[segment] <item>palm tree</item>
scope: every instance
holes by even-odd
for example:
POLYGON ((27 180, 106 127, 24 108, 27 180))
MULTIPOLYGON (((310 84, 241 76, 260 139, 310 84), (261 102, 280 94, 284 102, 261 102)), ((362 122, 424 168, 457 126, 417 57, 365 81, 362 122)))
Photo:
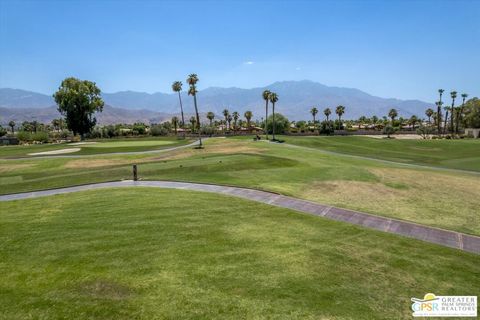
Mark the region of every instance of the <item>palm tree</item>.
POLYGON ((247 125, 247 130, 250 130, 250 124, 252 116, 253 118, 253 113, 250 111, 246 111, 244 114, 245 119, 246 117, 247 125))
POLYGON ((317 113, 318 115, 318 109, 316 107, 312 107, 312 110, 311 108, 310 113, 312 114, 313 120, 313 124, 315 128, 316 118, 315 120, 317 113))
MULTIPOLYGON (((172 85, 172 89, 173 91, 178 93, 179 100, 180 104, 181 114, 181 122, 180 127, 184 129, 185 129, 184 126, 185 125, 183 108, 181 96, 182 86, 182 82, 180 81, 174 81, 172 85)), ((183 131, 183 135, 185 138, 185 131, 183 131)))
POLYGON ((434 113, 433 109, 429 108, 425 111, 425 115, 429 118, 428 119, 429 124, 431 124, 431 118, 434 113))
POLYGON ((412 126, 412 128, 415 132, 415 126, 416 124, 419 120, 416 115, 412 115, 409 120, 409 122, 412 126))
POLYGON ((271 92, 268 90, 264 90, 262 94, 262 97, 265 101, 265 130, 266 140, 268 140, 267 120, 268 118, 268 105, 270 94, 271 92))
POLYGON ((325 117, 326 115, 326 121, 330 120, 329 119, 330 114, 331 116, 331 112, 330 108, 326 108, 325 110, 324 108, 324 112, 323 110, 325 117))
POLYGON ((199 144, 199 148, 202 148, 203 146, 201 138, 200 121, 198 109, 197 104, 197 95, 196 84, 199 80, 197 75, 195 74, 190 74, 187 79, 187 83, 189 84, 190 88, 188 94, 192 96, 193 96, 196 116, 196 123, 198 128, 199 144))
POLYGON ((463 113, 465 101, 468 96, 468 94, 464 93, 462 94, 461 95, 462 99, 462 103, 461 107, 457 110, 456 123, 456 132, 458 135, 459 131, 459 125, 460 119, 463 113))
POLYGON ((193 115, 190 119, 191 126, 191 130, 193 134, 195 131, 196 119, 193 115))
POLYGON ((275 141, 275 131, 276 127, 275 118, 275 104, 278 100, 278 96, 276 93, 272 92, 271 92, 269 96, 269 100, 272 104, 272 118, 273 124, 272 137, 272 141, 275 141))
POLYGON ((215 117, 215 114, 214 113, 210 111, 211 112, 208 112, 206 116, 210 123, 210 126, 212 126, 212 122, 215 117))
POLYGON ((394 125, 394 121, 395 119, 398 115, 398 113, 396 109, 393 108, 389 111, 388 115, 391 119, 392 126, 394 125))
POLYGON ((230 131, 231 126, 231 122, 233 118, 232 119, 232 115, 228 114, 226 120, 226 122, 228 123, 228 127, 230 131))
POLYGON ((341 117, 344 113, 345 111, 345 107, 341 105, 340 105, 336 107, 336 114, 338 115, 339 127, 339 131, 341 127, 341 117))
POLYGON ((439 95, 439 101, 436 103, 437 107, 437 126, 438 134, 440 134, 441 130, 441 121, 442 115, 441 108, 443 104, 442 100, 442 96, 444 91, 444 89, 438 89, 439 95))
POLYGON ((175 115, 173 118, 172 116, 171 122, 174 127, 175 135, 177 135, 177 128, 179 120, 175 115))
POLYGON ((446 106, 444 107, 445 115, 444 121, 443 134, 447 133, 446 132, 447 122, 449 114, 450 107, 449 106, 446 106))
POLYGON ((235 111, 232 114, 234 122, 234 134, 236 134, 237 124, 239 117, 239 113, 235 111))
POLYGON ((454 127, 454 113, 455 107, 454 109, 455 100, 457 96, 457 92, 455 91, 451 91, 450 93, 452 100, 451 109, 450 122, 452 135, 453 137, 454 127))
POLYGON ((8 125, 9 125, 11 129, 12 135, 14 134, 14 129, 16 124, 15 121, 11 120, 12 121, 9 121, 8 125))
MULTIPOLYGON (((230 114, 229 115, 229 111, 228 109, 224 109, 222 113, 225 119, 225 126, 228 122, 228 118, 230 114)), ((226 125, 225 127, 225 131, 227 129, 226 125)), ((230 131, 230 126, 228 128, 230 131)))

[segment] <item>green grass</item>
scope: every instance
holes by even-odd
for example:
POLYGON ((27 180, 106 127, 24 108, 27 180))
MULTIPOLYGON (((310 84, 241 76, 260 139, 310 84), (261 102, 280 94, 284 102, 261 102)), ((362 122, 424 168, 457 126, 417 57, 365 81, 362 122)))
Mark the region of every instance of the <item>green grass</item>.
POLYGON ((138 163, 140 178, 149 180, 174 180, 226 184, 263 189, 331 205, 462 232, 480 235, 480 197, 480 176, 470 174, 417 168, 409 168, 369 160, 346 157, 321 152, 314 149, 300 149, 284 144, 271 144, 238 139, 207 139, 205 150, 184 149, 166 154, 152 155, 104 156, 85 159, 44 159, 13 161, 0 161, 0 193, 10 193, 121 179, 131 179, 131 163, 138 163))
POLYGON ((99 139, 86 141, 88 144, 79 145, 67 143, 55 144, 24 145, 14 146, 4 146, 0 147, 0 158, 29 157, 35 157, 28 154, 43 152, 52 151, 70 148, 81 148, 79 151, 67 154, 68 155, 87 155, 111 153, 122 152, 135 152, 157 150, 184 145, 193 141, 189 139, 178 139, 175 137, 157 137, 153 138, 147 138, 135 139, 131 138, 127 139, 99 139))
POLYGON ((86 192, 42 198, 0 203, 0 319, 211 319, 266 318, 283 319, 405 319, 411 317, 410 297, 421 297, 429 291, 439 295, 480 295, 480 265, 478 256, 447 248, 249 201, 207 193, 141 188, 128 188, 86 192))
POLYGON ((480 171, 480 139, 432 140, 382 139, 356 136, 334 137, 295 137, 285 136, 281 138, 288 143, 306 147, 353 155, 385 160, 414 164, 440 167, 464 170, 480 171))

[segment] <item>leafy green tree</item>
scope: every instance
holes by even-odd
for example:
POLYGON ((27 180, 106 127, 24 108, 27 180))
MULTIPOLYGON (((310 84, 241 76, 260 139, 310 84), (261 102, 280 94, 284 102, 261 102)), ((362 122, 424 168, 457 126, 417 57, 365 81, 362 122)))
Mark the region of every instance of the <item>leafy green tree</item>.
POLYGON ((85 80, 81 80, 71 77, 63 80, 59 89, 53 96, 58 106, 58 110, 66 119, 67 127, 75 134, 80 134, 83 141, 83 139, 85 134, 91 131, 91 129, 96 125, 96 118, 92 115, 96 112, 101 112, 103 109, 104 103, 101 97, 101 92, 94 82, 85 80))
POLYGON ((244 114, 244 116, 247 122, 247 129, 250 129, 251 125, 251 120, 253 116, 253 115, 252 111, 246 111, 244 114))
POLYGON ((278 134, 283 134, 288 132, 290 123, 288 119, 283 115, 278 113, 276 113, 274 117, 273 112, 268 118, 266 122, 267 124, 267 131, 273 135, 273 131, 275 126, 275 133, 278 134))
POLYGON ((266 140, 268 140, 267 120, 268 116, 268 106, 270 94, 271 92, 268 90, 264 90, 262 94, 262 97, 265 101, 265 130, 266 140))
POLYGON ((15 124, 16 125, 15 121, 11 120, 8 124, 11 129, 12 136, 15 132, 14 133, 15 128, 15 124))
POLYGON ((434 113, 433 109, 429 108, 425 111, 425 114, 428 118, 429 125, 431 122, 431 118, 434 113))
POLYGON ((331 114, 332 113, 330 108, 326 108, 325 110, 324 108, 324 112, 323 110, 325 117, 326 115, 326 121, 329 121, 329 117, 331 114))
MULTIPOLYGON (((181 97, 182 85, 183 85, 181 81, 175 81, 174 83, 173 81, 172 88, 173 92, 177 92, 180 104, 181 114, 181 120, 180 127, 184 129, 185 129, 185 122, 184 117, 183 106, 181 97)), ((183 136, 185 136, 185 131, 183 131, 183 136)))
POLYGON ((456 130, 455 130, 458 135, 459 132, 459 128, 460 120, 462 117, 464 111, 465 101, 468 96, 468 94, 464 93, 462 94, 461 95, 462 99, 462 103, 461 107, 457 109, 456 122, 456 130))
POLYGON ((335 129, 335 125, 333 121, 329 120, 326 120, 321 122, 319 130, 319 134, 331 135, 333 134, 335 129))
POLYGON ((339 128, 340 130, 342 126, 341 118, 342 116, 345 112, 345 107, 341 105, 340 105, 336 107, 336 111, 335 111, 338 116, 338 120, 339 128))
POLYGON ((188 94, 194 97, 194 103, 196 118, 196 124, 198 129, 199 143, 199 148, 203 148, 203 146, 201 136, 200 125, 200 121, 197 103, 197 92, 196 85, 199 80, 197 75, 195 74, 190 74, 187 79, 187 82, 190 86, 188 94))
POLYGON ((394 125, 394 121, 395 119, 398 115, 398 113, 396 109, 393 108, 389 111, 388 116, 391 120, 392 127, 394 125))
POLYGON ((360 130, 361 128, 361 126, 365 124, 366 124, 367 120, 367 117, 365 116, 361 116, 361 118, 360 116, 358 120, 359 128, 360 130))
POLYGON ((7 134, 7 130, 0 125, 0 137, 2 137, 6 135, 7 134))
POLYGON ((212 123, 215 117, 215 114, 214 113, 210 111, 211 112, 208 112, 206 116, 209 121, 210 125, 211 127, 212 125, 212 123))
POLYGON ((412 130, 415 130, 415 127, 416 125, 419 121, 418 117, 416 115, 412 115, 409 120, 409 124, 413 125, 412 126, 412 130))
POLYGON ((388 139, 391 135, 394 134, 395 130, 393 126, 389 124, 385 126, 383 130, 383 134, 386 134, 388 139))
POLYGON ((273 125, 272 136, 272 140, 275 141, 275 131, 276 127, 275 114, 275 104, 278 100, 278 96, 276 93, 272 92, 271 92, 269 96, 269 100, 272 104, 273 125))
POLYGON ((475 97, 469 100, 465 103, 464 110, 464 123, 466 128, 480 128, 480 99, 479 99, 475 97))

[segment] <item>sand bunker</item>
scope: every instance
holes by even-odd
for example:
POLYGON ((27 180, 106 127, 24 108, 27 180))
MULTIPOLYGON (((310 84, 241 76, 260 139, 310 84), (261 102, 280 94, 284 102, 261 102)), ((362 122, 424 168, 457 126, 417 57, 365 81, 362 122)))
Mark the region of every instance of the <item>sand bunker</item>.
POLYGON ((77 142, 76 143, 72 143, 68 144, 71 146, 84 145, 94 144, 98 142, 77 142))
POLYGON ((81 150, 81 148, 65 148, 67 149, 62 149, 49 151, 34 153, 29 153, 28 155, 34 156, 39 155, 52 155, 65 154, 77 152, 81 150))

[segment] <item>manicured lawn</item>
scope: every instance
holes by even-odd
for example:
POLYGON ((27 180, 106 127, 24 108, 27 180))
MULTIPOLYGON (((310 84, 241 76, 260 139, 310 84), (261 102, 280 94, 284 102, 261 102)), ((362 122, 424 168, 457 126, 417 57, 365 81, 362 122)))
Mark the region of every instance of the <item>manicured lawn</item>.
POLYGON ((295 137, 285 136, 281 138, 291 144, 330 151, 379 159, 400 162, 465 170, 480 171, 480 139, 435 140, 412 140, 390 139, 381 139, 355 136, 335 137, 295 137))
POLYGON ((141 188, 130 188, 86 192, 10 202, 0 202, 0 319, 7 319, 236 319, 240 318, 339 319, 406 319, 411 317, 410 297, 421 297, 429 291, 439 295, 480 295, 480 269, 479 256, 385 233, 374 231, 249 201, 207 193, 141 188))
POLYGON ((27 157, 32 153, 36 153, 75 148, 80 148, 81 150, 71 153, 66 153, 73 155, 84 155, 123 152, 133 152, 155 150, 183 145, 191 142, 194 140, 186 139, 178 139, 175 137, 159 137, 157 138, 125 139, 111 139, 89 140, 84 144, 73 143, 51 144, 4 146, 0 147, 0 158, 27 157))
POLYGON ((0 193, 9 193, 113 180, 131 179, 131 163, 139 164, 139 175, 142 179, 163 180, 176 180, 236 185, 274 191, 301 198, 337 206, 472 234, 480 235, 480 176, 468 173, 448 172, 417 168, 409 168, 368 160, 352 158, 323 153, 314 149, 300 149, 284 144, 273 144, 242 139, 212 139, 206 141, 206 147, 203 151, 190 148, 162 154, 151 155, 105 156, 82 159, 45 159, 14 161, 0 161, 0 193))

